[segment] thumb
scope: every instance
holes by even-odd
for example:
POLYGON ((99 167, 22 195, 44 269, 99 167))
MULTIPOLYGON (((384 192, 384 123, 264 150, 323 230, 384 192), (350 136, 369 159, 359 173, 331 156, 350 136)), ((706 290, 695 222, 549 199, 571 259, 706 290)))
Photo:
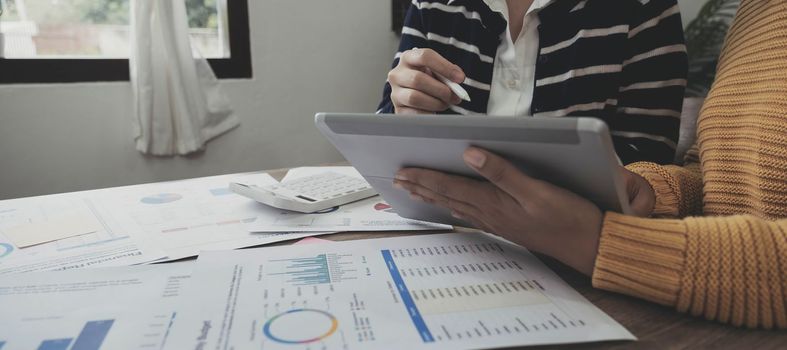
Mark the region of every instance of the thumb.
POLYGON ((510 194, 519 193, 521 189, 525 188, 531 185, 535 180, 524 174, 512 164, 508 161, 490 152, 475 147, 471 147, 464 151, 463 157, 466 164, 472 168, 482 176, 504 191, 510 194))

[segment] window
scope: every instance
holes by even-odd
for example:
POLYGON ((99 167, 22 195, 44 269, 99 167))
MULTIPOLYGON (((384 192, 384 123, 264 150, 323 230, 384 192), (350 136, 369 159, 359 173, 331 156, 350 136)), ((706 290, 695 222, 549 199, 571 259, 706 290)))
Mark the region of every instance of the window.
MULTIPOLYGON (((128 59, 130 50, 129 0, 0 0, 0 32, 4 37, 3 58, 0 58, 0 84, 19 83, 51 83, 117 81, 129 81, 128 59)), ((186 1, 191 41, 196 55, 207 58, 219 78, 248 78, 252 77, 249 37, 248 0, 181 0, 186 1)))

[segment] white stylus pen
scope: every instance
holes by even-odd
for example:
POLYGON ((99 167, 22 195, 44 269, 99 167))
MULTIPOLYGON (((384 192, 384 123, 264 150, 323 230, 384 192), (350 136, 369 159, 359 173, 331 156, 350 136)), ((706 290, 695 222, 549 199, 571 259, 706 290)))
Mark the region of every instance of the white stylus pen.
POLYGON ((470 102, 471 100, 469 95, 466 90, 456 83, 448 79, 437 72, 432 72, 440 81, 444 83, 459 97, 463 100, 470 102))

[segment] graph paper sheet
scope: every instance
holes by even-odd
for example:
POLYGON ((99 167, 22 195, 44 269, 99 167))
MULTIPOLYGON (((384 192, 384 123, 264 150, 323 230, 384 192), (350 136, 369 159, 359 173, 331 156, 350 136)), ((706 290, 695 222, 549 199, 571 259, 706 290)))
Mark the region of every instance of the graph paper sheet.
POLYGON ((121 267, 100 269, 18 274, 0 279, 0 340, 2 350, 20 350, 39 349, 43 350, 160 349, 176 316, 176 306, 183 284, 188 281, 193 264, 171 264, 167 265, 121 267))
POLYGON ((489 236, 478 234, 447 234, 269 248, 231 252, 206 252, 199 259, 191 283, 184 294, 184 305, 200 305, 182 310, 166 349, 470 349, 547 344, 633 339, 633 335, 578 294, 526 250, 489 236))

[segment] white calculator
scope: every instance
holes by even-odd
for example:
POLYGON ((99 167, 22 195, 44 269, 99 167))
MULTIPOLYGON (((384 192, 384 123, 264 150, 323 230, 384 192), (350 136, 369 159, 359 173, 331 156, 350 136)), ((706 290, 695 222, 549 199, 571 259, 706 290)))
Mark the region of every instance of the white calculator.
POLYGON ((375 196, 377 192, 363 179, 330 171, 271 185, 259 186, 234 182, 230 184, 230 189, 235 193, 252 199, 258 202, 274 207, 304 213, 312 213, 375 196))

